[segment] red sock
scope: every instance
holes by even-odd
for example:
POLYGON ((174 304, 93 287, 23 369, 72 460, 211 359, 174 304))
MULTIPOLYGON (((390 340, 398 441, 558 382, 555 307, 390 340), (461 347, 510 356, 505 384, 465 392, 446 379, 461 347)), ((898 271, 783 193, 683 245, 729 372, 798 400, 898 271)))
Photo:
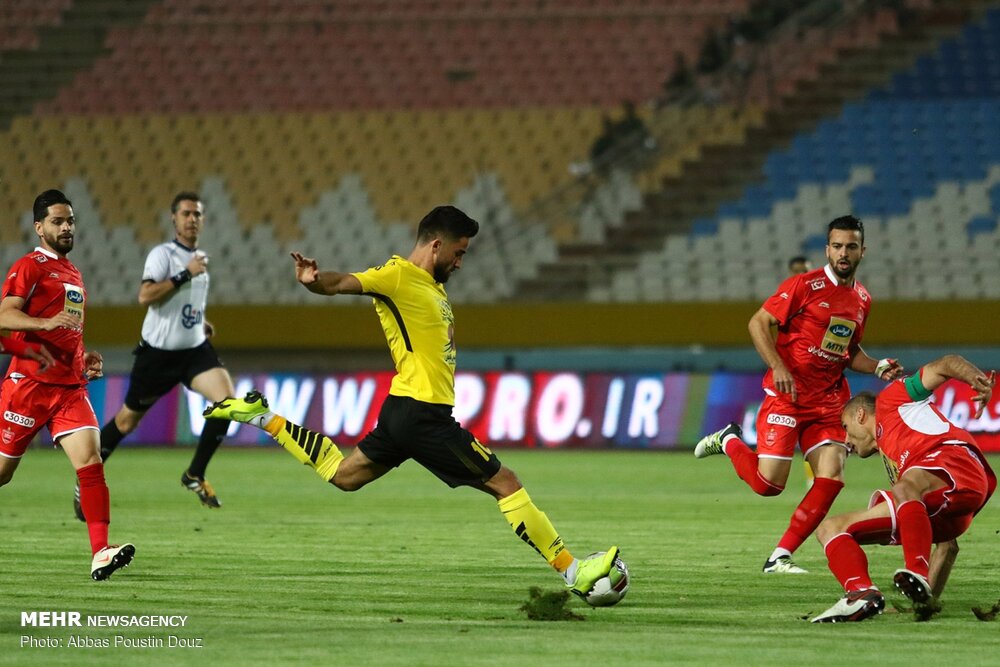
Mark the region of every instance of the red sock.
POLYGON ((77 474, 80 484, 80 501, 82 510, 86 520, 93 554, 108 546, 108 537, 110 517, 110 508, 109 491, 105 481, 103 463, 96 463, 78 469, 77 474))
POLYGON ((762 496, 775 496, 781 493, 784 487, 773 484, 764 478, 758 471, 758 458, 755 452, 739 439, 734 437, 728 439, 724 444, 723 449, 730 460, 738 476, 751 487, 754 492, 762 496))
POLYGON ((828 559, 829 569, 841 584, 846 592, 857 590, 863 590, 874 587, 868 572, 868 562, 864 551, 850 535, 843 533, 836 536, 827 543, 824 550, 828 559))
POLYGON ((792 516, 789 527, 779 542, 778 547, 793 552, 809 537, 827 514, 835 499, 844 486, 843 482, 829 478, 816 477, 812 486, 799 504, 792 516))
POLYGON ((903 551, 905 568, 924 577, 929 577, 929 557, 933 540, 931 524, 924 504, 920 501, 914 500, 905 502, 897 507, 896 513, 899 536, 903 551))

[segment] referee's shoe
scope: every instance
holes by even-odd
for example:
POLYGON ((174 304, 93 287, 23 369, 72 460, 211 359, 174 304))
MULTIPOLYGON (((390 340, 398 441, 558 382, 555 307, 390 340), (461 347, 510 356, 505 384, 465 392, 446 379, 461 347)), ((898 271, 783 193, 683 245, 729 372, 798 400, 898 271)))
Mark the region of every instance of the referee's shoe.
POLYGON ((182 485, 196 494, 203 505, 210 508, 221 508, 221 502, 217 497, 210 483, 204 479, 190 475, 187 470, 182 474, 181 481, 182 485))

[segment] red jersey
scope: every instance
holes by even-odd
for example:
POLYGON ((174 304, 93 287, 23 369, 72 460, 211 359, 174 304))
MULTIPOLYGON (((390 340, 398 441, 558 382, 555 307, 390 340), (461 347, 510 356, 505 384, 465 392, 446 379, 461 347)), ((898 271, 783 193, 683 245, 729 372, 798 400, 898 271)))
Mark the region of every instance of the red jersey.
MULTIPOLYGON (((865 324, 871 307, 871 296, 859 281, 851 285, 840 285, 832 269, 828 266, 791 277, 780 284, 775 294, 764 302, 763 308, 778 320, 777 352, 794 379, 799 403, 818 407, 825 405, 840 407, 851 397, 844 373, 845 368, 861 343, 865 324)), ((769 369, 761 384, 768 395, 779 395, 773 384, 773 371, 769 369)))
MULTIPOLYGON (((83 320, 86 296, 81 274, 71 262, 49 251, 37 247, 12 265, 3 286, 1 298, 14 296, 26 299, 22 309, 25 314, 39 318, 50 318, 63 311, 73 314, 83 320)), ((42 383, 66 385, 81 385, 85 383, 84 347, 82 330, 59 328, 52 331, 12 332, 10 338, 31 343, 44 344, 57 362, 43 374, 38 373, 39 363, 34 360, 14 357, 8 369, 8 375, 17 373, 42 383)))
POLYGON ((930 402, 933 392, 924 387, 918 373, 905 379, 895 380, 877 396, 875 413, 876 423, 875 441, 886 465, 891 480, 893 484, 912 461, 918 461, 935 449, 943 445, 962 444, 973 450, 985 465, 985 458, 970 434, 947 420, 934 404, 930 402))

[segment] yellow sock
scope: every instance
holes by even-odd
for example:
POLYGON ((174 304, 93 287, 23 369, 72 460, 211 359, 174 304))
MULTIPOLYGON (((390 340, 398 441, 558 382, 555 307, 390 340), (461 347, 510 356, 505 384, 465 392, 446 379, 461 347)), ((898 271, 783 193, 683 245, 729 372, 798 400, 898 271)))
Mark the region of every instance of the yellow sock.
POLYGON ((290 422, 276 414, 263 428, 280 444, 299 461, 313 468, 328 483, 335 475, 344 457, 332 440, 326 436, 290 422))
POLYGON ((519 537, 546 559, 553 568, 563 573, 572 563, 574 559, 565 547, 561 538, 545 514, 534 505, 525 489, 522 488, 516 492, 498 501, 498 507, 518 537, 519 537))

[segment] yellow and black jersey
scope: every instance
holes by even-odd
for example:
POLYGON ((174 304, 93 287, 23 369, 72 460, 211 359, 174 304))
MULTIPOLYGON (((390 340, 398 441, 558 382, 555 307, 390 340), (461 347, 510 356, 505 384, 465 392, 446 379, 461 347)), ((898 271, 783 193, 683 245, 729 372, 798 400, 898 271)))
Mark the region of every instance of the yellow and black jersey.
POLYGON ((454 405, 454 379, 456 363, 456 352, 454 342, 454 317, 444 287, 427 272, 400 256, 394 254, 385 264, 352 274, 360 281, 364 294, 372 297, 398 373, 393 379, 390 390, 391 395, 408 397, 428 403, 454 405))

